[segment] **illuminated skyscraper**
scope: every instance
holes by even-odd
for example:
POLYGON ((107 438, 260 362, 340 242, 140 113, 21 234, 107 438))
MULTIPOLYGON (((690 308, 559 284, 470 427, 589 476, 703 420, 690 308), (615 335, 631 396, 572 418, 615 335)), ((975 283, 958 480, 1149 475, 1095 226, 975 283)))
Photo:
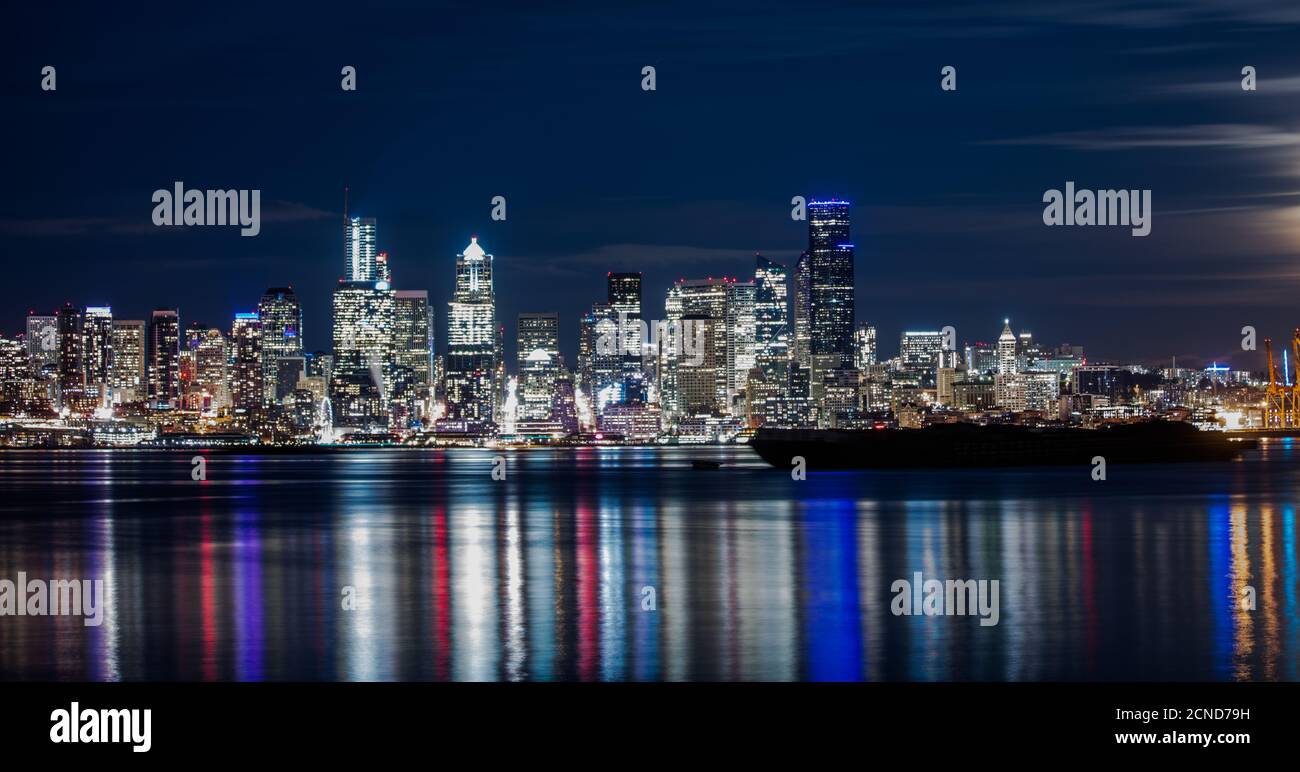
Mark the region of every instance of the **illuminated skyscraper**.
POLYGON ((811 360, 811 265, 809 252, 805 251, 800 256, 795 266, 794 287, 794 330, 792 348, 794 361, 801 367, 809 368, 811 360))
POLYGON ((351 217, 345 221, 344 247, 345 259, 344 281, 377 281, 377 224, 374 218, 351 217))
POLYGON ((997 346, 997 370, 1000 375, 1011 375, 1017 373, 1017 338, 1009 326, 1009 318, 1004 323, 1004 328, 998 339, 997 346))
POLYGON ((788 360, 791 332, 789 320, 788 281, 786 267, 758 254, 756 259, 754 311, 755 319, 755 336, 754 354, 756 363, 768 377, 776 377, 777 371, 784 372, 783 364, 788 360))
POLYGON ((52 374, 56 371, 59 358, 57 317, 53 315, 45 315, 29 314, 26 321, 26 345, 32 369, 37 375, 47 372, 52 374))
POLYGON ((231 406, 230 382, 228 366, 230 355, 226 337, 219 329, 189 327, 187 331, 187 345, 193 355, 193 378, 190 389, 193 396, 194 408, 209 414, 231 406))
POLYGON ((482 249, 474 236, 465 250, 456 256, 456 275, 453 299, 449 304, 448 346, 445 381, 448 419, 477 423, 483 429, 498 418, 496 414, 500 403, 498 331, 496 320, 493 281, 493 256, 482 249))
POLYGON ((283 398, 291 393, 293 385, 286 394, 278 387, 279 359, 289 357, 302 357, 302 312, 300 303, 291 287, 277 287, 266 290, 259 302, 258 313, 261 329, 260 355, 262 362, 262 380, 265 404, 279 404, 283 398))
POLYGON ((82 336, 83 360, 86 389, 101 400, 101 404, 107 405, 107 401, 113 362, 113 326, 112 311, 110 307, 87 307, 85 311, 82 336))
POLYGON ((605 394, 606 401, 619 402, 622 398, 620 374, 622 366, 621 359, 611 341, 617 341, 617 320, 610 306, 605 303, 597 303, 579 319, 578 374, 578 385, 592 406, 596 406, 598 394, 605 394))
POLYGON ((260 412, 265 402, 264 374, 262 361, 262 331, 258 313, 236 313, 233 323, 230 342, 233 370, 231 374, 232 407, 237 421, 247 427, 260 412))
POLYGON ((555 394, 555 385, 562 369, 559 350, 559 322, 557 313, 521 313, 518 318, 517 337, 517 360, 518 364, 517 395, 521 420, 547 420, 551 418, 555 394))
POLYGON ((434 338, 434 330, 427 290, 398 290, 395 294, 395 320, 396 328, 394 350, 394 363, 413 369, 418 382, 427 387, 432 385, 434 338))
POLYGON ((646 389, 643 359, 645 341, 641 329, 642 273, 607 273, 607 302, 618 325, 619 344, 618 348, 621 401, 643 401, 646 396, 646 389))
POLYGON ((860 324, 855 332, 855 345, 856 367, 860 370, 866 371, 868 367, 877 363, 877 351, 876 330, 874 326, 864 322, 860 324))
POLYGON ((58 354, 57 377, 60 405, 64 404, 65 398, 80 397, 83 392, 85 383, 82 337, 83 333, 82 312, 70 303, 66 304, 56 312, 58 354))
POLYGON ((393 359, 395 324, 395 293, 389 289, 380 289, 376 281, 362 282, 339 282, 333 294, 333 323, 332 332, 334 359, 330 393, 335 426, 369 429, 386 429, 388 425, 388 380, 393 359))
POLYGON ((113 357, 110 385, 115 403, 130 403, 143 401, 147 398, 146 387, 146 323, 142 320, 127 320, 115 319, 112 323, 112 335, 113 357))
POLYGON ((173 409, 179 406, 180 389, 179 374, 179 351, 180 331, 178 311, 174 309, 158 309, 153 312, 150 319, 147 363, 148 381, 148 405, 154 409, 173 409))
POLYGON ((933 370, 939 366, 942 349, 942 333, 938 331, 904 331, 900 339, 900 357, 903 368, 912 372, 921 373, 933 370))
POLYGON ((20 341, 0 338, 0 411, 5 415, 21 415, 43 400, 43 395, 37 385, 31 367, 31 361, 26 346, 20 341))
POLYGON ((727 300, 725 316, 727 399, 730 406, 737 396, 743 394, 750 370, 755 365, 756 287, 753 281, 742 282, 732 279, 727 286, 727 300))
POLYGON ((854 296, 854 248, 850 240, 850 202, 838 200, 812 201, 808 206, 809 228, 809 275, 810 345, 812 355, 838 355, 843 367, 851 367, 853 358, 854 296))
POLYGON ((706 314, 685 313, 680 320, 703 330, 701 338, 702 348, 695 356, 678 356, 674 364, 677 394, 675 400, 677 408, 683 416, 715 414, 721 412, 725 395, 719 392, 719 382, 725 383, 725 368, 716 348, 717 342, 726 338, 717 332, 723 325, 723 319, 706 314))
POLYGON ((669 289, 665 305, 668 324, 662 335, 668 374, 663 396, 665 409, 671 414, 684 415, 701 412, 723 412, 729 409, 727 359, 727 332, 726 325, 728 300, 732 295, 728 279, 679 280, 669 289), (700 381, 707 374, 714 378, 713 401, 706 404, 699 393, 700 381), (689 384, 682 382, 683 367, 689 367, 691 380, 689 384), (709 359, 708 363, 700 361, 701 355, 709 359), (699 337, 701 329, 706 340, 699 337))

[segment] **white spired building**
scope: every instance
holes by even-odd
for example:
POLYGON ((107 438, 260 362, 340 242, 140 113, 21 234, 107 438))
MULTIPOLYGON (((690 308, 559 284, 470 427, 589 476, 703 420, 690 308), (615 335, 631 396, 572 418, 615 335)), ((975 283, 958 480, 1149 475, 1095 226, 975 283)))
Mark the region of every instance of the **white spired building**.
POLYGON ((1012 375, 1016 373, 1016 359, 1017 339, 1009 325, 1009 319, 1005 319, 1004 328, 999 337, 997 344, 997 359, 998 373, 1004 375, 1012 375))
POLYGON ((1016 360, 1017 339, 1009 325, 1009 319, 1006 319, 997 343, 997 373, 995 377, 995 400, 998 406, 1011 412, 1021 412, 1026 409, 1023 379, 1018 376, 1016 360))
POLYGON ((485 252, 474 236, 461 254, 457 255, 454 296, 449 305, 445 385, 447 418, 472 423, 482 427, 497 421, 499 411, 502 406, 500 360, 493 285, 493 256, 485 252))

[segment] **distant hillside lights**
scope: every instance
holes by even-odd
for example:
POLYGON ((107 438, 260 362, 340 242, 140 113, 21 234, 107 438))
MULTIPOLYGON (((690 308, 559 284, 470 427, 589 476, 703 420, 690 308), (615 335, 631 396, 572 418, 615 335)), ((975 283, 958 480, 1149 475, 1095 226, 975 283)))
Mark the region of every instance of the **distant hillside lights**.
POLYGON ((1076 190, 1074 181, 1067 181, 1064 194, 1059 189, 1046 190, 1041 201, 1047 204, 1043 213, 1043 222, 1047 225, 1109 225, 1132 226, 1132 236, 1145 237, 1151 232, 1151 190, 1076 190))
POLYGON ((155 226, 232 225, 241 226, 240 236, 257 236, 260 232, 260 190, 212 190, 184 189, 184 182, 178 181, 174 183, 174 191, 159 189, 153 193, 152 201, 155 205, 152 217, 155 226))

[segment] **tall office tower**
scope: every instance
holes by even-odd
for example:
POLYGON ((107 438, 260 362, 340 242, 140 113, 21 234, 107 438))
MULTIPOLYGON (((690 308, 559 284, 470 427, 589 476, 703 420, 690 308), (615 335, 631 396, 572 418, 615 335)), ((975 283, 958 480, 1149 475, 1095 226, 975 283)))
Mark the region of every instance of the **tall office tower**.
POLYGON ((148 380, 148 404, 151 409, 174 409, 180 404, 179 353, 180 330, 178 310, 172 309, 159 309, 152 312, 148 333, 147 376, 148 380))
POLYGON ((498 381, 499 354, 493 283, 493 256, 482 249, 474 236, 465 250, 456 256, 456 273, 453 299, 449 304, 448 346, 445 381, 447 416, 451 419, 485 424, 499 419, 494 410, 498 404, 501 385, 498 381))
POLYGON ((794 277, 794 298, 793 309, 794 331, 792 341, 792 352, 794 361, 799 367, 810 367, 811 345, 810 341, 811 331, 811 270, 810 253, 806 251, 801 253, 796 263, 794 277))
POLYGON ((112 320, 112 336, 113 358, 110 382, 114 402, 119 403, 143 402, 147 397, 146 388, 146 323, 142 320, 112 320))
POLYGON ((812 201, 808 207, 809 229, 809 273, 810 345, 812 354, 839 355, 843 367, 851 366, 853 358, 854 297, 854 249, 850 239, 850 202, 837 200, 812 201))
POLYGON ((682 356, 675 361, 677 397, 676 402, 681 414, 686 416, 717 413, 721 406, 718 385, 720 380, 725 380, 725 373, 720 377, 722 358, 718 356, 716 344, 720 337, 716 330, 724 325, 723 319, 705 314, 686 313, 681 317, 682 321, 703 330, 702 349, 693 356, 682 356))
POLYGON ((393 387, 390 397, 390 425, 396 430, 418 427, 421 421, 432 414, 433 358, 433 327, 427 292, 423 290, 395 291, 394 302, 393 387))
POLYGON ((287 357, 302 357, 302 311, 300 303, 291 287, 274 287, 267 289, 259 301, 258 312, 261 329, 262 382, 264 390, 264 399, 267 404, 278 404, 293 391, 291 386, 288 395, 278 388, 279 359, 287 357))
POLYGON ((86 387, 101 400, 101 405, 107 405, 113 361, 113 326, 112 311, 110 307, 86 307, 83 321, 82 344, 86 387))
POLYGON ((1004 323, 1004 328, 997 341, 997 373, 1005 375, 1011 375, 1017 373, 1017 364, 1016 360, 1017 350, 1017 339, 1009 325, 1009 318, 1004 323))
POLYGON ((904 331, 900 339, 900 358, 903 369, 911 372, 920 373, 933 370, 940 365, 942 349, 942 333, 938 331, 904 331))
POLYGON ((579 332, 577 369, 578 373, 576 385, 593 408, 598 414, 602 398, 606 404, 621 401, 621 359, 617 353, 617 322, 609 305, 605 303, 596 303, 579 318, 579 332))
POLYGON ((334 361, 330 392, 333 422, 336 426, 376 430, 388 428, 389 379, 393 356, 395 321, 395 293, 388 289, 380 289, 376 281, 362 282, 340 282, 334 290, 332 306, 333 312, 332 336, 334 361))
POLYGON ((262 365, 262 332, 259 314, 254 312, 236 314, 232 325, 230 344, 232 369, 231 376, 231 404, 236 420, 247 427, 252 417, 260 413, 265 401, 264 371, 262 365))
POLYGON ((391 287, 391 268, 389 260, 389 256, 387 252, 377 252, 375 259, 375 281, 388 286, 380 287, 382 289, 386 289, 391 287))
POLYGON ((549 420, 552 414, 556 382, 563 368, 560 359, 558 313, 519 313, 517 324, 517 396, 519 408, 518 418, 522 420, 549 420))
POLYGON ((966 360, 968 369, 974 373, 986 374, 995 372, 998 366, 997 349, 992 345, 986 342, 976 342, 972 344, 968 344, 966 348, 966 360))
POLYGON ((345 220, 344 248, 345 258, 344 281, 377 281, 377 227, 375 218, 365 218, 353 217, 345 220))
MULTIPOLYGON (((667 369, 673 374, 668 378, 669 386, 679 392, 676 396, 665 391, 666 409, 685 415, 690 410, 698 412, 702 403, 695 396, 687 400, 680 377, 683 363, 692 360, 692 378, 699 378, 706 369, 715 376, 714 400, 707 412, 724 412, 730 407, 727 366, 727 310, 731 281, 710 279, 680 280, 669 289, 665 305, 668 325, 663 336, 667 369), (698 361, 705 350, 715 360, 711 366, 703 369, 698 361), (713 320, 708 325, 700 320, 713 320)), ((691 389, 698 389, 698 383, 692 382, 691 389)))
POLYGON ((727 287, 728 291, 725 315, 727 398, 729 406, 733 404, 738 395, 743 395, 750 370, 755 365, 756 309, 756 286, 753 281, 741 282, 732 278, 727 287))
POLYGON ((56 372, 59 358, 57 316, 29 314, 26 321, 26 344, 32 371, 38 376, 47 373, 52 375, 56 372))
POLYGON ((218 329, 192 325, 187 330, 187 345, 193 357, 193 377, 190 386, 192 408, 210 414, 231 406, 230 382, 228 365, 230 353, 225 335, 218 329))
POLYGON ((784 373, 784 364, 789 356, 790 337, 787 271, 784 266, 758 254, 756 258, 754 311, 755 315, 755 362, 767 377, 775 377, 780 373, 784 373))
POLYGON ((856 368, 865 371, 868 366, 877 364, 877 353, 876 330, 872 325, 864 322, 860 324, 855 332, 855 341, 856 368))
POLYGON ((395 325, 394 360, 396 364, 411 368, 419 384, 427 389, 433 382, 434 327, 427 290, 400 290, 395 292, 395 325))
POLYGON ((83 336, 82 312, 70 303, 66 304, 56 312, 57 322, 57 343, 58 349, 57 380, 60 398, 59 405, 64 405, 64 395, 80 397, 85 385, 82 334, 83 336))
POLYGON ((619 327, 618 353, 620 358, 620 377, 622 381, 622 401, 644 401, 646 393, 643 338, 640 325, 642 300, 642 273, 607 273, 607 302, 619 327))

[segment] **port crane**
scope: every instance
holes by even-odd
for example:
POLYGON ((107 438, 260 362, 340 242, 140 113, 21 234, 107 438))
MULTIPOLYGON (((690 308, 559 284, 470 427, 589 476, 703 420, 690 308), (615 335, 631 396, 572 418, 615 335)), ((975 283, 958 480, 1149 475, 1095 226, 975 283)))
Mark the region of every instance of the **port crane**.
MULTIPOLYGON (((1272 349, 1271 339, 1265 338, 1264 343, 1266 351, 1268 386, 1266 392, 1265 429, 1297 428, 1300 424, 1300 385, 1290 383, 1289 373, 1285 373, 1283 378, 1279 380, 1272 349)), ((1291 342, 1291 359, 1300 365, 1300 327, 1293 331, 1291 342)))

